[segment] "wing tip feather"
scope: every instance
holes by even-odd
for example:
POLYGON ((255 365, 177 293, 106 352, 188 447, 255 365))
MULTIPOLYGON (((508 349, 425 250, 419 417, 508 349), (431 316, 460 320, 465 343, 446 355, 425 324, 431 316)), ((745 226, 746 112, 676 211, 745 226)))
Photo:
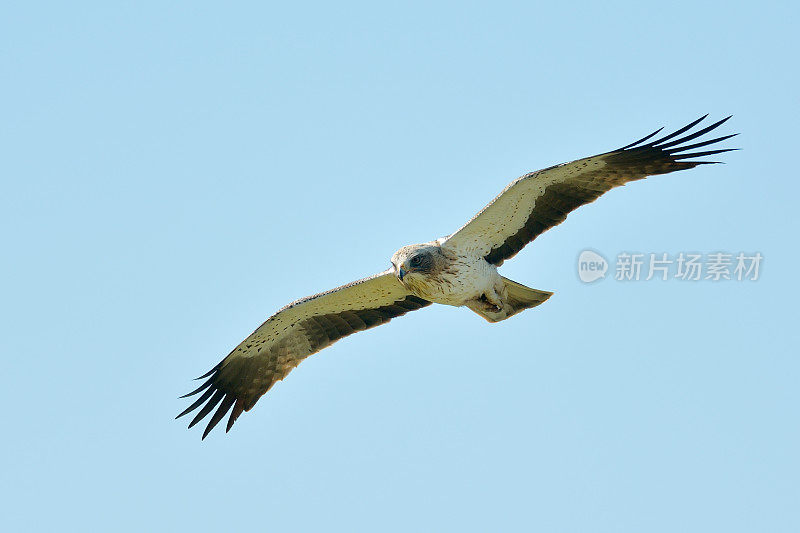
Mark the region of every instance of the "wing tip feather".
POLYGON ((689 131, 710 115, 706 114, 683 127, 667 135, 643 145, 639 141, 613 152, 631 162, 640 160, 645 161, 660 162, 664 165, 673 165, 671 170, 678 170, 688 168, 687 163, 702 163, 698 161, 683 161, 692 157, 701 157, 740 149, 730 148, 689 153, 681 153, 693 149, 716 144, 739 135, 739 132, 714 138, 691 144, 686 143, 716 129, 734 116, 731 115, 693 132, 689 131))

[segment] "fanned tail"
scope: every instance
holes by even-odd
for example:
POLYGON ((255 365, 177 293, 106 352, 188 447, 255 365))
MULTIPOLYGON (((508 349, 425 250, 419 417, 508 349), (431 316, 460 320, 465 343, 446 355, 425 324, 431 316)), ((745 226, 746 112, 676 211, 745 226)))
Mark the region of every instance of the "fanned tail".
POLYGON ((545 302, 554 293, 530 288, 502 276, 507 294, 502 309, 497 309, 483 301, 468 302, 466 306, 489 322, 498 322, 506 319, 526 309, 537 306, 545 302))

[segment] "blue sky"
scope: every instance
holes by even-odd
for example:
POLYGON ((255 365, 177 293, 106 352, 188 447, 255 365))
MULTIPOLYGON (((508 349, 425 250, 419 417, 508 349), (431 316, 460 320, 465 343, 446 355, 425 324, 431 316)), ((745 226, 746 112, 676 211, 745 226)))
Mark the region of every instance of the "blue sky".
POLYGON ((594 7, 569 3, 239 4, 183 3, 14 3, 5 6, 1 22, 0 231, 4 246, 0 344, 4 358, 4 436, 0 441, 4 530, 24 531, 148 530, 415 531, 797 531, 800 527, 797 319, 796 128, 798 124, 796 6, 787 2, 758 4, 605 2, 594 7), (676 128, 707 112, 716 118, 734 114, 723 133, 740 132, 723 164, 654 178, 617 190, 577 212, 501 268, 505 276, 556 294, 545 305, 493 326, 464 309, 433 307, 347 339, 309 359, 242 417, 229 435, 217 431, 204 441, 172 418, 187 405, 178 396, 268 316, 289 301, 383 270, 395 248, 452 233, 517 175, 626 144, 661 126, 676 128), (761 252, 764 261, 758 282, 579 282, 575 259, 586 248, 612 258, 621 252, 761 252))

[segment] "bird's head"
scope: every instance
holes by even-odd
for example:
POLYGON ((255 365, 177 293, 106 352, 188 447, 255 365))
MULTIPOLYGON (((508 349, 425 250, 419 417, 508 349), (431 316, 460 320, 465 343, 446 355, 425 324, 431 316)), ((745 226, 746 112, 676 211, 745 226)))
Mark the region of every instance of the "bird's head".
POLYGON ((398 250, 392 257, 392 264, 395 272, 399 280, 406 286, 413 287, 415 283, 425 282, 426 278, 437 271, 439 255, 441 255, 440 248, 429 244, 419 244, 406 246, 398 250))

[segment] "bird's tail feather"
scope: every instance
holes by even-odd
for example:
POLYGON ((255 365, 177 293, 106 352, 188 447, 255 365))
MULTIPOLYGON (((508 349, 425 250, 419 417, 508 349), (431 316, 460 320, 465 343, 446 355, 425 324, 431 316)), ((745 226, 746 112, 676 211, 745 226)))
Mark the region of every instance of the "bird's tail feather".
POLYGON ((553 293, 530 288, 504 277, 502 277, 507 292, 507 296, 504 302, 503 308, 499 310, 481 301, 472 302, 467 304, 470 309, 490 322, 496 322, 504 320, 526 309, 540 305, 548 299, 553 293))
POLYGON ((548 291, 544 291, 533 289, 513 281, 507 278, 502 277, 508 292, 508 303, 515 309, 514 313, 521 311, 525 309, 537 306, 545 302, 553 293, 548 291))

